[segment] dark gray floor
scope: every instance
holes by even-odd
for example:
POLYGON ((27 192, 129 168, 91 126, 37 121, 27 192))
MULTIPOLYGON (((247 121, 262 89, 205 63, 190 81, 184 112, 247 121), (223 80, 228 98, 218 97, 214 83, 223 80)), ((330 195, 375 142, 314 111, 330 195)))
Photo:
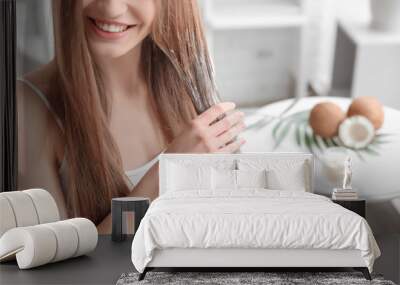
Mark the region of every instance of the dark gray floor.
POLYGON ((122 273, 135 271, 130 258, 131 246, 132 238, 120 243, 115 243, 111 241, 111 236, 100 236, 96 250, 88 255, 52 264, 45 265, 34 269, 24 270, 19 270, 16 262, 11 262, 0 264, 0 285, 17 284, 115 284, 122 273))

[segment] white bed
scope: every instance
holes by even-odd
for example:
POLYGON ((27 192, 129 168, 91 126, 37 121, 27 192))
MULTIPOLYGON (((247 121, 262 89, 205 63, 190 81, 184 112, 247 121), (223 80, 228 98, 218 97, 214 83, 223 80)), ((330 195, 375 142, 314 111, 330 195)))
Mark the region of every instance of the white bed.
POLYGON ((239 268, 260 267, 348 267, 361 268, 367 279, 380 252, 367 222, 360 216, 332 202, 328 198, 313 194, 313 182, 314 164, 312 154, 277 153, 253 153, 249 154, 219 155, 201 155, 167 154, 160 156, 160 197, 153 202, 137 231, 132 244, 132 261, 137 270, 142 273, 141 279, 148 270, 153 268, 190 267, 235 267, 239 268), (226 181, 216 183, 221 177, 219 173, 235 173, 235 188, 226 187, 226 181), (256 173, 262 174, 264 170, 266 179, 270 185, 263 187, 249 187, 261 182, 246 178, 256 173), (208 176, 208 167, 212 167, 212 175, 208 176), (198 169, 195 175, 191 176, 192 169, 198 169), (239 172, 231 172, 237 168, 239 172))

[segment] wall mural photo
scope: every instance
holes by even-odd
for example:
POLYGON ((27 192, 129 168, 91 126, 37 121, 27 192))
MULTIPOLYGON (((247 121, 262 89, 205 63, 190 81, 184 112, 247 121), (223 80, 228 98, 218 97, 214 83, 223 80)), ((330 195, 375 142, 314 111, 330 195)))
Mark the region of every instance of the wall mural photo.
MULTIPOLYGON (((308 249, 319 249, 323 267, 356 268, 348 275, 319 273, 314 282, 349 283, 352 278, 370 278, 391 284, 400 282, 400 83, 400 6, 396 0, 350 0, 263 0, 2 0, 0 34, 1 185, 0 200, 2 223, 0 227, 0 273, 12 284, 25 277, 35 285, 33 275, 16 276, 15 269, 46 268, 49 262, 62 269, 62 260, 88 254, 94 261, 102 259, 102 252, 113 253, 114 264, 106 260, 100 274, 88 259, 77 267, 87 267, 93 282, 100 280, 120 284, 133 284, 147 275, 148 281, 173 280, 172 284, 185 282, 186 274, 166 277, 153 268, 161 267, 204 267, 203 260, 212 260, 210 267, 250 267, 315 268, 315 257, 308 249), (208 248, 229 248, 222 263, 208 248), (242 250, 256 245, 267 252, 237 254, 233 248, 242 250), (313 233, 303 240, 298 235, 297 225, 304 225, 303 232, 313 233), (274 228, 276 240, 259 238, 274 228), (127 244, 122 258, 112 246, 127 244), (327 264, 329 260, 343 260, 343 266, 327 264), (167 248, 179 248, 175 260, 167 248), (263 260, 262 255, 274 256, 274 262, 263 260), (295 248, 304 250, 304 256, 291 252, 295 248), (339 251, 337 259, 331 256, 332 248, 339 251), (201 259, 193 248, 204 250, 201 259), (269 228, 267 221, 273 221, 278 226, 269 228)), ((199 275, 191 275, 217 285, 235 275, 199 275)), ((247 271, 242 280, 272 280, 272 275, 254 275, 247 271)), ((279 280, 298 278, 287 271, 279 280)), ((68 278, 75 282, 79 275, 71 271, 68 278)))

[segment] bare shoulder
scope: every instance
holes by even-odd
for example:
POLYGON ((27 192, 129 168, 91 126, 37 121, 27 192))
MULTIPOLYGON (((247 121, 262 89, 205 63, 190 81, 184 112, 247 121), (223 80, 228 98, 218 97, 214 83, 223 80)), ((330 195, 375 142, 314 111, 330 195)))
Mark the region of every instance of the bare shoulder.
POLYGON ((60 143, 62 140, 62 132, 58 124, 57 125, 55 114, 52 113, 47 105, 46 101, 41 98, 40 92, 45 98, 49 95, 50 89, 50 83, 51 73, 54 68, 50 65, 46 65, 22 77, 33 85, 31 86, 26 83, 18 81, 16 88, 17 105, 18 113, 18 131, 21 138, 27 143, 39 146, 46 146, 48 151, 51 151, 55 158, 59 160, 63 147, 60 143), (32 86, 35 88, 38 90, 33 89, 32 86))
MULTIPOLYGON (((42 66, 35 70, 24 75, 22 78, 30 83, 45 95, 47 96, 50 91, 50 82, 51 78, 55 71, 54 63, 51 62, 47 64, 42 66)), ((37 95, 35 96, 34 92, 30 86, 23 82, 17 81, 17 96, 27 95, 23 97, 38 97, 37 95)))

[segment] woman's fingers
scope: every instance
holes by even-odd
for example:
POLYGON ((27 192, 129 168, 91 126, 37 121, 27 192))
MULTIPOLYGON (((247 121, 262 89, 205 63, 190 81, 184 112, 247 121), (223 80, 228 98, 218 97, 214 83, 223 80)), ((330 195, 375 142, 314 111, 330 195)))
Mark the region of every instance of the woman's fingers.
POLYGON ((196 120, 201 124, 207 126, 208 126, 213 122, 219 117, 224 114, 234 109, 235 109, 236 105, 234 103, 230 102, 225 102, 214 105, 206 111, 198 116, 196 120))
POLYGON ((223 119, 216 123, 210 127, 211 134, 215 136, 218 136, 226 132, 232 128, 234 126, 241 123, 242 122, 244 117, 244 113, 243 112, 239 112, 237 111, 227 116, 223 119))
POLYGON ((227 144, 237 137, 244 129, 245 128, 245 124, 243 122, 239 122, 239 123, 235 125, 217 138, 218 142, 218 144, 221 146, 225 146, 223 145, 227 144))
POLYGON ((181 134, 177 136, 169 146, 166 152, 173 153, 203 153, 226 152, 233 152, 240 148, 240 146, 245 142, 233 140, 244 128, 243 120, 243 113, 239 112, 231 112, 236 106, 234 103, 228 102, 216 104, 193 120, 182 130, 181 134), (220 120, 216 122, 220 117, 220 120))
POLYGON ((215 153, 233 153, 240 149, 240 148, 246 141, 244 139, 240 138, 222 148, 221 148, 215 153))

